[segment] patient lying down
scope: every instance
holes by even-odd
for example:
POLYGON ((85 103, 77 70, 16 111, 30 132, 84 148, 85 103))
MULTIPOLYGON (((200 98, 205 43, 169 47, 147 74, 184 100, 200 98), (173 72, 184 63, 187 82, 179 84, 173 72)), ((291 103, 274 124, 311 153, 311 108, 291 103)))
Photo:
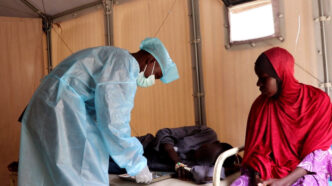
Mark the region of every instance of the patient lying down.
MULTIPOLYGON (((217 140, 217 135, 212 129, 205 126, 187 126, 189 127, 171 128, 165 128, 158 131, 155 137, 151 134, 143 136, 137 137, 142 144, 144 149, 144 155, 147 159, 149 169, 153 171, 175 171, 178 178, 185 180, 192 180, 198 183, 206 183, 212 181, 214 164, 219 155, 223 152, 233 147, 226 143, 222 143, 217 140)), ((241 161, 241 156, 232 156, 227 159, 224 164, 222 169, 221 178, 225 178, 227 176, 239 171, 239 165, 241 161)), ((125 169, 121 169, 110 157, 109 173, 116 174, 120 174, 125 173, 125 169)))

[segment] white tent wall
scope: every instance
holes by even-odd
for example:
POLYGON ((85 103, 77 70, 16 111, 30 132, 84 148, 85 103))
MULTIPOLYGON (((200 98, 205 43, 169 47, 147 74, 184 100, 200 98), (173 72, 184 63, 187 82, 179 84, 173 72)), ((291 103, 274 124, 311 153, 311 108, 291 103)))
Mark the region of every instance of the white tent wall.
MULTIPOLYGON (((146 37, 151 36, 159 37, 167 47, 171 56, 177 65, 180 73, 180 79, 171 84, 163 85, 159 80, 154 87, 144 89, 138 87, 131 119, 132 135, 142 135, 148 133, 154 133, 159 129, 165 127, 175 127, 195 124, 193 93, 192 67, 188 0, 122 0, 113 6, 113 28, 114 46, 127 49, 131 52, 137 51, 140 41, 146 37)), ((237 147, 244 144, 247 117, 252 103, 259 93, 256 83, 257 79, 253 70, 255 60, 261 52, 275 45, 268 42, 254 48, 225 50, 224 45, 225 41, 224 12, 222 0, 199 0, 199 9, 202 55, 202 61, 207 125, 217 131, 220 140, 227 142, 237 147)), ((0 17, 0 86, 4 87, 1 94, 0 147, 1 156, 0 163, 0 185, 8 185, 8 177, 7 164, 18 159, 20 127, 17 119, 34 92, 46 70, 45 40, 42 31, 41 19, 29 19, 0 17)), ((295 68, 295 76, 299 81, 318 86, 318 81, 309 74, 319 77, 322 72, 318 66, 315 44, 314 24, 312 10, 312 1, 295 0, 289 1, 283 0, 284 5, 285 33, 285 41, 277 45, 288 49, 294 56, 297 64, 295 68)), ((52 32, 52 57, 54 66, 72 53, 85 48, 105 45, 105 27, 104 12, 101 8, 97 10, 72 19, 63 21, 53 25, 52 32)))
POLYGON ((32 95, 46 71, 46 66, 44 63, 44 45, 41 19, 35 18, 22 18, 0 17, 0 85, 1 89, 0 110, 0 181, 0 185, 9 185, 9 173, 7 167, 9 163, 18 160, 19 150, 20 131, 21 125, 17 120, 29 101, 32 95))
MULTIPOLYGON (((115 4, 113 8, 113 34, 115 46, 128 49, 131 53, 138 50, 139 42, 145 37, 157 35, 165 44, 178 66, 181 78, 174 83, 164 86, 158 81, 156 86, 146 89, 138 89, 132 114, 132 135, 142 135, 148 132, 153 133, 161 127, 174 127, 195 124, 192 93, 192 80, 188 10, 188 4, 186 0, 139 0, 137 1, 126 1, 115 4)), ((244 144, 246 121, 252 103, 259 93, 256 83, 257 79, 253 69, 255 60, 261 52, 275 45, 276 43, 267 42, 263 45, 253 48, 229 50, 224 49, 225 38, 224 17, 222 0, 199 0, 202 49, 202 62, 204 79, 207 125, 216 130, 221 140, 230 143, 236 147, 244 144)), ((311 1, 293 0, 295 1, 283 1, 285 25, 285 42, 276 44, 287 49, 294 55, 296 60, 295 75, 300 82, 318 86, 319 82, 309 74, 319 77, 315 42, 314 25, 312 12, 313 6, 311 1)), ((58 47, 53 47, 53 59, 58 62, 71 53, 67 47, 74 51, 104 43, 103 36, 104 21, 102 17, 102 9, 98 13, 94 13, 68 21, 60 23, 63 33, 68 26, 67 36, 63 35, 63 40, 69 45, 65 46, 63 41, 58 39, 56 45, 53 38, 53 46, 58 45, 58 47), (91 32, 83 31, 89 27, 91 32)), ((51 37, 57 37, 53 32, 51 37)))
MULTIPOLYGON (((202 41, 202 58, 204 79, 206 111, 207 125, 211 127, 217 131, 220 140, 228 142, 235 146, 240 146, 244 145, 246 125, 247 119, 251 105, 256 97, 259 95, 259 90, 256 84, 257 78, 254 72, 254 63, 260 53, 276 45, 267 42, 262 46, 258 46, 253 48, 226 50, 224 46, 225 42, 224 37, 226 30, 224 27, 224 19, 223 4, 218 0, 200 0, 200 18, 202 41)), ((279 46, 285 48, 291 52, 296 60, 295 71, 295 76, 299 81, 313 85, 318 87, 318 81, 308 74, 307 72, 317 77, 317 56, 315 47, 314 28, 314 23, 312 15, 312 2, 308 1, 296 0, 288 1, 284 0, 284 6, 285 32, 285 42, 276 44, 279 46)))
POLYGON ((148 88, 138 88, 135 100, 135 106, 132 112, 132 121, 131 123, 133 135, 143 135, 147 133, 155 134, 158 129, 166 127, 176 127, 188 125, 195 125, 194 108, 192 95, 193 91, 190 45, 190 32, 188 12, 188 4, 186 0, 136 0, 114 6, 114 15, 113 13, 114 24, 113 28, 114 32, 114 45, 123 48, 127 48, 131 52, 137 51, 142 38, 155 36, 161 39, 168 50, 179 71, 180 79, 168 84, 164 84, 160 81, 157 81, 155 86, 148 88))
MULTIPOLYGON (((186 0, 138 0, 115 4, 113 8, 113 26, 114 46, 126 49, 130 52, 135 52, 139 50, 139 45, 142 40, 147 37, 157 37, 161 39, 168 50, 173 60, 177 65, 180 75, 180 79, 170 84, 164 84, 160 81, 156 81, 156 85, 150 88, 138 88, 135 100, 135 105, 131 117, 131 121, 132 135, 144 135, 147 133, 154 133, 159 129, 165 127, 176 127, 188 125, 195 125, 193 98, 192 77, 191 64, 189 19, 186 0)), ((55 66, 65 58, 74 52, 85 48, 104 45, 105 44, 104 11, 101 9, 91 13, 55 24, 53 24, 52 35, 52 53, 53 65, 55 66)))
POLYGON ((81 16, 64 21, 53 24, 52 29, 51 35, 52 45, 52 57, 53 67, 54 67, 67 57, 76 52, 83 49, 93 47, 105 45, 104 11, 101 7, 100 9, 81 16))

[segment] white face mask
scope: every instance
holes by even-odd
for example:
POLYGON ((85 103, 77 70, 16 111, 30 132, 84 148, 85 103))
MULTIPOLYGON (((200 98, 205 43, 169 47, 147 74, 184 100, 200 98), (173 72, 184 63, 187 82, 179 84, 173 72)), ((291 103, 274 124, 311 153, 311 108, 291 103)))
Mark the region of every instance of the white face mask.
POLYGON ((155 61, 154 63, 151 75, 147 78, 145 78, 144 73, 146 69, 147 65, 145 66, 144 71, 140 72, 137 78, 137 82, 136 80, 138 86, 146 88, 147 87, 149 87, 155 84, 155 75, 153 74, 155 65, 155 61))

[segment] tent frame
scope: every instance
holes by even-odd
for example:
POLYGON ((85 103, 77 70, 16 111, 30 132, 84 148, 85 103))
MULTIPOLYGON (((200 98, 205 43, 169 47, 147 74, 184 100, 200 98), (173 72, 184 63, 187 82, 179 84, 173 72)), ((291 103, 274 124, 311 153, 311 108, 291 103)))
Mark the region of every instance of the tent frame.
MULTIPOLYGON (((199 0, 188 0, 190 24, 191 48, 193 76, 193 94, 195 114, 195 125, 206 125, 205 101, 204 96, 205 96, 203 82, 203 78, 201 54, 201 41, 199 19, 199 0)), ((46 35, 48 67, 48 73, 52 70, 53 66, 52 59, 52 51, 51 30, 52 24, 66 17, 68 18, 76 17, 78 13, 86 12, 87 10, 97 6, 103 6, 105 14, 105 31, 106 35, 105 37, 106 45, 113 45, 113 5, 127 2, 133 0, 98 0, 57 14, 53 16, 48 15, 44 13, 31 4, 28 0, 21 0, 24 4, 36 13, 42 19, 43 25, 43 30, 46 35)), ((327 45, 326 32, 325 19, 322 3, 323 5, 323 0, 319 0, 318 3, 319 18, 314 19, 320 24, 320 31, 321 51, 324 75, 324 83, 320 84, 327 94, 330 95, 331 82, 329 80, 329 71, 327 51, 327 45)))
POLYGON ((330 81, 329 73, 328 58, 326 32, 326 21, 330 21, 327 19, 329 18, 324 15, 323 0, 318 0, 318 7, 319 17, 315 19, 315 21, 319 21, 320 28, 321 44, 321 50, 323 66, 324 76, 324 83, 321 85, 324 89, 327 94, 330 95, 331 82, 330 81))

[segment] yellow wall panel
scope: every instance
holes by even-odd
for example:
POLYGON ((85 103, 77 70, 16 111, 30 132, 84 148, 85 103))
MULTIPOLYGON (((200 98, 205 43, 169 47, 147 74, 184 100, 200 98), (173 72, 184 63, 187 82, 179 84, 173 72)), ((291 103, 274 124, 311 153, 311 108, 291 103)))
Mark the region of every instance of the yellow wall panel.
POLYGON ((195 125, 192 91, 193 93, 192 82, 189 21, 187 5, 187 1, 183 0, 137 0, 128 2, 121 4, 116 4, 114 7, 114 45, 123 48, 127 49, 131 52, 135 52, 139 49, 139 45, 142 40, 147 37, 157 37, 162 40, 169 52, 173 60, 177 65, 180 75, 180 79, 165 85, 161 81, 157 81, 155 86, 148 88, 138 88, 135 100, 135 105, 132 112, 131 123, 133 135, 143 135, 149 132, 154 134, 159 128, 170 127, 177 127, 187 125, 195 125))
MULTIPOLYGON (((146 37, 157 37, 162 40, 178 67, 180 79, 170 84, 164 84, 158 80, 152 88, 138 88, 131 119, 132 135, 143 135, 147 133, 155 133, 158 129, 166 127, 177 127, 187 125, 194 125, 194 114, 190 36, 187 0, 136 0, 114 5, 113 16, 114 26, 114 45, 121 48, 127 49, 131 52, 136 52, 141 41, 146 37)), ((224 45, 224 36, 225 35, 223 5, 220 0, 199 0, 202 49, 202 56, 207 122, 208 126, 216 130, 221 140, 239 146, 244 144, 246 122, 251 104, 259 94, 256 84, 257 78, 254 72, 254 62, 261 52, 276 45, 269 42, 254 48, 225 50, 224 45)), ((8 172, 6 167, 9 163, 18 159, 20 127, 17 121, 18 117, 30 98, 45 73, 45 37, 42 32, 41 19, 28 19, 0 17, 0 85, 2 89, 0 107, 1 118, 0 123, 0 151, 1 155, 0 164, 0 185, 8 184, 8 172)), ((293 0, 284 2, 286 35, 285 42, 276 44, 287 49, 294 55, 296 60, 295 75, 299 81, 317 86, 319 82, 309 74, 317 75, 317 63, 315 51, 314 28, 312 17, 312 1, 293 0)), ((66 21, 54 24, 52 30, 52 56, 54 66, 73 53, 79 50, 91 47, 105 45, 104 13, 102 8, 94 12, 66 21)))
POLYGON ((34 91, 37 87, 44 74, 46 68, 43 61, 43 36, 41 19, 14 18, 4 17, 0 17, 0 85, 1 89, 0 108, 0 152, 1 156, 0 161, 0 185, 9 185, 9 173, 7 168, 8 164, 14 161, 17 161, 19 156, 20 123, 17 121, 21 113, 29 101, 34 91))
POLYGON ((52 57, 53 67, 54 67, 63 60, 67 57, 76 52, 83 49, 93 47, 105 45, 105 41, 104 12, 101 7, 99 10, 65 21, 53 24, 51 33, 52 39, 52 57))

